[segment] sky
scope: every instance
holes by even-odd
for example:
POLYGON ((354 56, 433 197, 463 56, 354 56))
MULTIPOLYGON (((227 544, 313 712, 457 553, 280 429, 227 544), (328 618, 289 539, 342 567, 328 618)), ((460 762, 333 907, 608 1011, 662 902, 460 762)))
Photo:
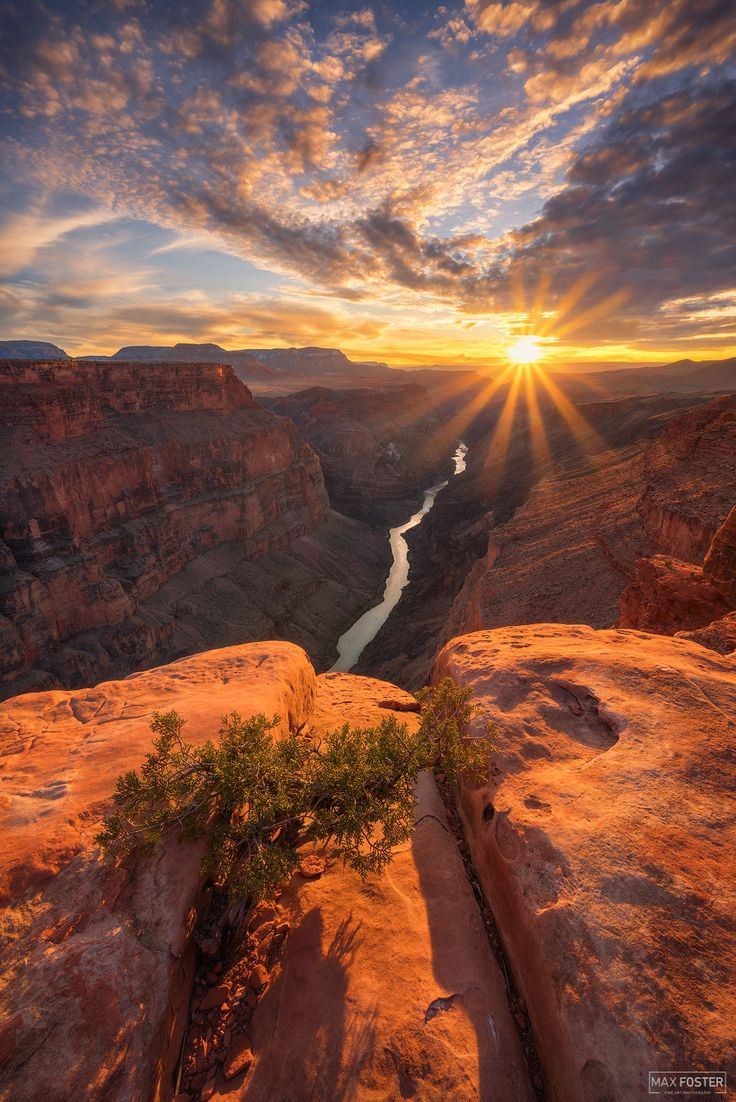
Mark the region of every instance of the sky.
POLYGON ((656 362, 736 353, 736 205, 733 198, 736 136, 736 22, 730 0, 517 0, 506 2, 342 4, 315 0, 102 0, 56 3, 0 1, 0 338, 52 340, 72 354, 109 353, 124 345, 214 341, 230 349, 316 344, 340 347, 353 357, 402 364, 496 364, 522 335, 532 335, 550 362, 656 362))

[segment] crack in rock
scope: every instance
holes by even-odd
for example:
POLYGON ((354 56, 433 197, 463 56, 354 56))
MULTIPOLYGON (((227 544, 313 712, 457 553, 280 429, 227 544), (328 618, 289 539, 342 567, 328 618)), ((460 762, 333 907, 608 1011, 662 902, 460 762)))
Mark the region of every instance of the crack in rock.
POLYGON ((436 998, 430 1003, 425 1012, 424 1019, 424 1023, 426 1024, 439 1014, 451 1010, 455 1000, 460 997, 460 993, 456 993, 449 996, 436 998))

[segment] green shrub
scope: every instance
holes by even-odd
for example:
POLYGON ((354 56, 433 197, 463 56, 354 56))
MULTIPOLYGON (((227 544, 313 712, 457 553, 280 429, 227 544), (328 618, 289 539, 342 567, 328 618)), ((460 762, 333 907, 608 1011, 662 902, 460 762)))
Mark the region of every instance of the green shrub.
POLYGON ((97 839, 110 860, 152 849, 164 836, 175 834, 184 838, 206 837, 205 869, 214 882, 233 896, 254 900, 266 898, 299 866, 298 848, 308 842, 331 843, 344 862, 363 876, 384 869, 395 847, 409 839, 413 828, 414 782, 423 769, 437 769, 455 784, 464 772, 480 780, 487 775, 485 738, 462 738, 462 727, 477 710, 470 703, 471 693, 446 680, 418 694, 422 713, 418 731, 412 732, 392 714, 373 727, 355 728, 346 725, 316 741, 295 733, 279 739, 271 734, 280 720, 258 715, 244 721, 236 712, 223 717, 218 739, 196 747, 182 739, 184 722, 175 711, 152 716, 153 749, 139 770, 120 775, 113 798, 114 807, 97 839))

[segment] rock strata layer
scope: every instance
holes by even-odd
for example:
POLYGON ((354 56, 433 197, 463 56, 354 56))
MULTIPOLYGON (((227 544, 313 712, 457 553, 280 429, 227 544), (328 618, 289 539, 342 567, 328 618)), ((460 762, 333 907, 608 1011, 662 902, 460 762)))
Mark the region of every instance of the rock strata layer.
POLYGON ((66 362, 43 363, 7 362, 0 364, 0 443, 4 457, 0 491, 0 689, 3 695, 57 686, 86 684, 195 649, 176 627, 187 612, 157 599, 163 588, 189 570, 190 586, 180 586, 176 595, 179 605, 200 580, 216 572, 219 549, 235 543, 249 562, 285 549, 324 522, 329 508, 318 459, 291 423, 262 409, 227 365, 66 362))

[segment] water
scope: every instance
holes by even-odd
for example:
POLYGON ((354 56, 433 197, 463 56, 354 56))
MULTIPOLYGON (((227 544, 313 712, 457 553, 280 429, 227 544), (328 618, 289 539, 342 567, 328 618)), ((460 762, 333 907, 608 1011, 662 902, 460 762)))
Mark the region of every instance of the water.
MULTIPOLYGON (((364 613, 337 641, 338 659, 331 669, 335 671, 347 671, 353 668, 365 648, 375 637, 397 604, 409 580, 408 546, 404 534, 417 526, 430 511, 439 492, 448 485, 448 479, 425 490, 422 505, 404 524, 391 529, 389 535, 393 559, 381 602, 364 613)), ((453 456, 454 468, 453 477, 463 472, 466 467, 466 456, 468 449, 461 441, 453 456)))

